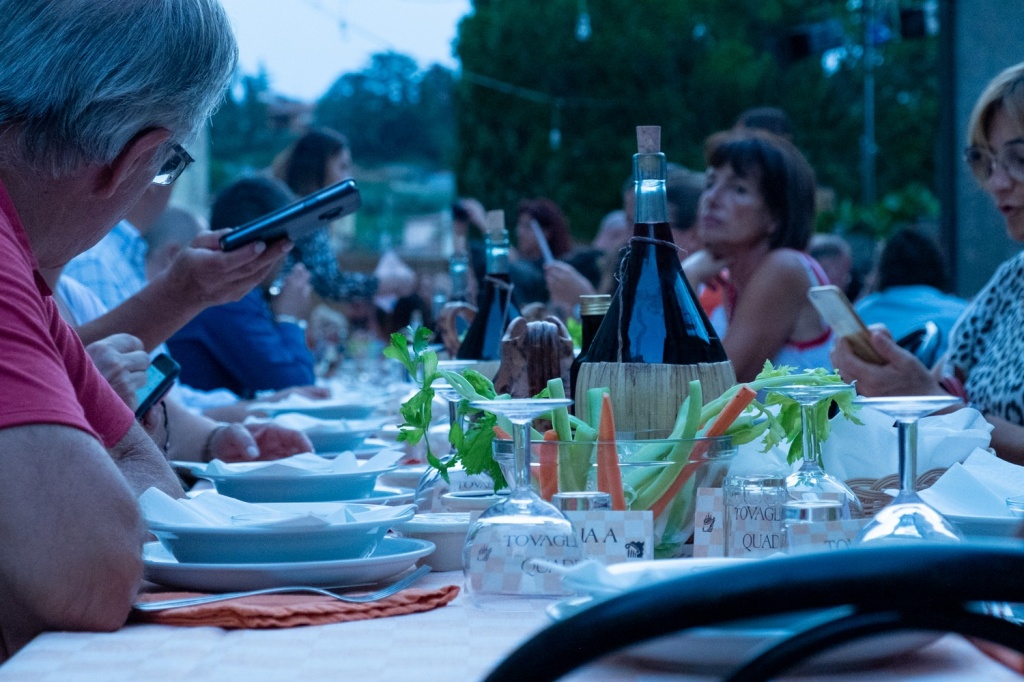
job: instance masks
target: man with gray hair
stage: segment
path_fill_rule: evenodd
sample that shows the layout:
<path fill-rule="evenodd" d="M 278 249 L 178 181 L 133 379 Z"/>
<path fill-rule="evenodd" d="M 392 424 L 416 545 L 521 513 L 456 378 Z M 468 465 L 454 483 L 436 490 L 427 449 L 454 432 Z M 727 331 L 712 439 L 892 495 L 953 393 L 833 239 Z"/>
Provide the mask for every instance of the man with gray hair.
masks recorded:
<path fill-rule="evenodd" d="M 234 69 L 238 50 L 223 9 L 213 0 L 0 0 L 0 233 L 0 475 L 0 661 L 45 629 L 112 630 L 123 625 L 141 579 L 144 529 L 135 497 L 152 485 L 177 496 L 183 494 L 159 449 L 89 360 L 79 339 L 61 318 L 38 269 L 58 267 L 99 240 L 128 211 L 152 182 L 171 183 L 191 160 L 185 149 L 218 103 Z M 237 271 L 246 291 L 275 266 L 289 245 L 253 246 L 223 255 L 210 249 Z"/>

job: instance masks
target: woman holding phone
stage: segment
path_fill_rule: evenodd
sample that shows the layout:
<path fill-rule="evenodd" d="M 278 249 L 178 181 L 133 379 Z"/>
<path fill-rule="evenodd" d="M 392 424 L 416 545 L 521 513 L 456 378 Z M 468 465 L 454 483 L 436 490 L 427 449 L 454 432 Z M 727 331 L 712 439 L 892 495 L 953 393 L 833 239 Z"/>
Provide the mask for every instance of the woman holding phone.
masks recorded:
<path fill-rule="evenodd" d="M 328 230 L 318 230 L 297 240 L 288 262 L 301 262 L 309 272 L 313 288 L 322 298 L 333 301 L 369 300 L 375 295 L 407 296 L 415 288 L 415 275 L 393 252 L 385 253 L 373 276 L 352 272 L 341 272 Z M 312 128 L 277 156 L 271 168 L 272 174 L 286 185 L 300 199 L 352 176 L 352 157 L 347 138 L 332 128 Z"/>
<path fill-rule="evenodd" d="M 993 424 L 992 446 L 1001 458 L 1024 464 L 1024 336 L 1024 254 L 1020 254 L 1003 263 L 966 309 L 950 333 L 948 353 L 931 372 L 910 353 L 898 347 L 885 330 L 873 330 L 870 340 L 886 364 L 874 365 L 859 359 L 845 341 L 837 344 L 831 357 L 846 381 L 857 380 L 858 391 L 865 395 L 937 395 L 952 393 L 965 399 Z M 974 176 L 1002 213 L 1009 237 L 1024 243 L 1024 62 L 1003 71 L 988 84 L 976 103 L 969 122 L 965 160 Z"/>

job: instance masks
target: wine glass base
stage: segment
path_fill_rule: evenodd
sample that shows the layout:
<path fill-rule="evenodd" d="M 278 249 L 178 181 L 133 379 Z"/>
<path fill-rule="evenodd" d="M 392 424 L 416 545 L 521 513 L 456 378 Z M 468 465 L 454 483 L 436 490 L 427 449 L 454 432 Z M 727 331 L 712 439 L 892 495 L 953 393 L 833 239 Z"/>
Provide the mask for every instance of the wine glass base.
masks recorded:
<path fill-rule="evenodd" d="M 962 541 L 962 534 L 937 511 L 922 501 L 895 502 L 879 511 L 860 533 L 857 539 L 858 544 L 938 542 L 953 543 Z"/>
<path fill-rule="evenodd" d="M 543 599 L 561 598 L 573 594 L 562 585 L 560 573 L 533 560 L 541 560 L 565 566 L 575 565 L 582 557 L 581 543 L 572 525 L 556 508 L 540 499 L 521 499 L 499 502 L 486 511 L 470 526 L 463 552 L 463 566 L 467 593 L 475 604 L 482 605 L 511 598 Z"/>
<path fill-rule="evenodd" d="M 863 505 L 855 493 L 843 482 L 814 465 L 806 465 L 798 471 L 786 477 L 786 490 L 788 498 L 800 500 L 813 499 L 830 499 L 839 501 L 843 506 L 840 514 L 841 518 L 863 518 Z"/>

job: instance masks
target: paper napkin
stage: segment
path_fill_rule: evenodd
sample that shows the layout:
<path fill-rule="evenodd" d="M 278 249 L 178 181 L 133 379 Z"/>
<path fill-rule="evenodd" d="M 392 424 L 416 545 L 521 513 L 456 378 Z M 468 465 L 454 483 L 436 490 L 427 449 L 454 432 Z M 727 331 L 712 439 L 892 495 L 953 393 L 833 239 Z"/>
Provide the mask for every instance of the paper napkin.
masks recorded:
<path fill-rule="evenodd" d="M 261 476 L 272 477 L 335 474 L 381 471 L 390 470 L 404 456 L 403 452 L 396 450 L 382 450 L 369 459 L 361 462 L 352 452 L 344 452 L 332 459 L 327 459 L 311 453 L 305 453 L 276 460 L 257 462 L 226 463 L 218 459 L 211 462 L 203 469 L 197 469 L 197 475 L 232 476 Z"/>
<path fill-rule="evenodd" d="M 942 513 L 951 515 L 1010 518 L 1014 516 L 1007 507 L 1005 501 L 1007 497 L 1024 494 L 1024 468 L 1000 459 L 986 450 L 977 449 L 963 463 L 952 466 L 930 488 L 920 491 L 921 497 Z"/>
<path fill-rule="evenodd" d="M 877 479 L 896 473 L 898 469 L 898 437 L 893 418 L 869 407 L 864 407 L 856 414 L 864 425 L 858 425 L 842 417 L 833 418 L 830 436 L 822 446 L 822 457 L 825 470 L 840 479 L 863 478 Z M 992 427 L 976 409 L 964 408 L 951 413 L 922 418 L 918 423 L 918 455 L 917 470 L 919 474 L 935 468 L 947 468 L 957 462 L 963 462 L 975 449 L 989 447 Z"/>
<path fill-rule="evenodd" d="M 284 427 L 304 432 L 347 433 L 369 433 L 378 430 L 387 420 L 383 418 L 355 419 L 323 419 L 296 412 L 288 412 L 277 415 L 270 419 L 252 416 L 246 418 L 245 423 L 264 423 L 271 422 Z"/>
<path fill-rule="evenodd" d="M 200 527 L 316 528 L 361 521 L 384 521 L 405 516 L 414 505 L 405 505 L 392 507 L 339 502 L 332 504 L 330 512 L 285 512 L 257 504 L 248 503 L 212 492 L 208 492 L 192 498 L 174 499 L 156 488 L 150 488 L 139 497 L 139 503 L 146 521 L 149 525 Z M 320 503 L 321 509 L 327 505 Z"/>

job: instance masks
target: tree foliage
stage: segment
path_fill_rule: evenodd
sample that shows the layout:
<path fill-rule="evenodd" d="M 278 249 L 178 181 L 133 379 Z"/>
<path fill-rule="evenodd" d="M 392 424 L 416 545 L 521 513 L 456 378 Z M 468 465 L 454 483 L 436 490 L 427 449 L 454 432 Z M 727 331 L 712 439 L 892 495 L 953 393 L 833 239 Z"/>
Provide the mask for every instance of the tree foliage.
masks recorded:
<path fill-rule="evenodd" d="M 820 183 L 834 188 L 840 198 L 856 198 L 860 191 L 860 138 L 863 128 L 862 16 L 841 0 L 587 0 L 593 32 L 587 41 L 577 41 L 574 30 L 580 6 L 575 0 L 553 0 L 543 3 L 501 0 L 473 0 L 473 11 L 460 22 L 456 50 L 464 71 L 456 91 L 457 148 L 454 165 L 460 193 L 480 198 L 488 206 L 512 210 L 519 198 L 544 195 L 554 199 L 568 213 L 576 235 L 589 238 L 604 213 L 619 206 L 619 187 L 630 172 L 637 125 L 662 125 L 662 148 L 670 160 L 695 168 L 703 168 L 703 141 L 712 133 L 731 126 L 740 112 L 754 105 L 781 106 L 795 123 L 795 139 L 816 169 Z M 913 181 L 929 187 L 934 185 L 933 140 L 937 114 L 936 39 L 896 41 L 881 47 L 877 68 L 878 194 L 882 196 Z M 782 48 L 795 28 L 831 19 L 841 21 L 846 37 L 830 73 L 823 69 L 819 54 L 793 61 Z M 551 145 L 551 130 L 560 131 L 560 146 Z"/>
<path fill-rule="evenodd" d="M 452 109 L 451 96 L 454 77 L 450 70 L 435 64 L 422 74 L 412 57 L 392 52 L 374 54 L 368 67 L 358 72 L 342 75 L 318 103 L 315 117 L 319 123 L 344 132 L 349 139 L 354 157 L 365 163 L 373 164 L 400 161 L 410 161 L 439 166 L 448 162 L 452 143 Z"/>

